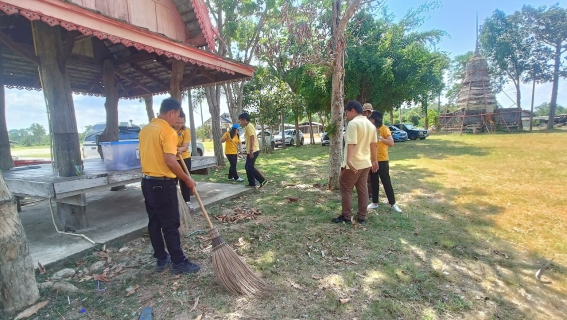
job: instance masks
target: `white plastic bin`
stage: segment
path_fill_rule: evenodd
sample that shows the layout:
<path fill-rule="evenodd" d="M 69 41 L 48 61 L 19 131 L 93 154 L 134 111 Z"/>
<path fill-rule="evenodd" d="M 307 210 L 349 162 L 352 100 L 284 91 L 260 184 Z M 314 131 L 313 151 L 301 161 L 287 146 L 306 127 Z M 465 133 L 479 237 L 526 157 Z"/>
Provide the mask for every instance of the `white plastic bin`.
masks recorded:
<path fill-rule="evenodd" d="M 141 167 L 139 152 L 139 140 L 121 140 L 123 141 L 105 142 L 100 143 L 102 150 L 105 164 L 107 170 L 127 170 L 139 168 Z"/>

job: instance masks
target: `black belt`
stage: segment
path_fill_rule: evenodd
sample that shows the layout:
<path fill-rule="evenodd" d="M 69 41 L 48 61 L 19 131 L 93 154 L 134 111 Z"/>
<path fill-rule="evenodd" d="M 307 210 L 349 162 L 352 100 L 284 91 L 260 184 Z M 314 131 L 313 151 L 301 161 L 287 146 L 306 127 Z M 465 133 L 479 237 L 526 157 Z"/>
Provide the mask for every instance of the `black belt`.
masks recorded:
<path fill-rule="evenodd" d="M 143 175 L 143 179 L 156 180 L 175 180 L 174 178 L 164 177 L 157 177 L 145 175 Z"/>

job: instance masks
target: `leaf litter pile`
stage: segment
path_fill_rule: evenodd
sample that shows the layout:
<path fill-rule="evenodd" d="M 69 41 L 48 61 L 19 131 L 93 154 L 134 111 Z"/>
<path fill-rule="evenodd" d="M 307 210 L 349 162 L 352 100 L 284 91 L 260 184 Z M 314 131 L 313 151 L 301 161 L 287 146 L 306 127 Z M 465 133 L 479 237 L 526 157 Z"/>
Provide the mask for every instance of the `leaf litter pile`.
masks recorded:
<path fill-rule="evenodd" d="M 234 209 L 224 209 L 221 214 L 214 217 L 220 222 L 225 223 L 232 222 L 234 223 L 238 222 L 254 220 L 260 215 L 263 215 L 259 209 L 249 208 L 236 208 Z"/>

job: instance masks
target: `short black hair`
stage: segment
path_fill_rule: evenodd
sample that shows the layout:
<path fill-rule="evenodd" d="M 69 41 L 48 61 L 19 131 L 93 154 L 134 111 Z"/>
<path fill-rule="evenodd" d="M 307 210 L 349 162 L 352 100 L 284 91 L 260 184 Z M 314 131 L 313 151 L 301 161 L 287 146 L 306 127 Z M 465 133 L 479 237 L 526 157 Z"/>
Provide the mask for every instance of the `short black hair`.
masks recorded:
<path fill-rule="evenodd" d="M 354 109 L 358 114 L 362 114 L 363 113 L 363 109 L 361 104 L 358 101 L 352 100 L 345 105 L 344 110 L 346 111 L 350 111 Z"/>
<path fill-rule="evenodd" d="M 177 111 L 181 109 L 181 105 L 179 101 L 175 99 L 170 97 L 163 100 L 160 107 L 160 114 L 165 114 L 170 111 Z"/>
<path fill-rule="evenodd" d="M 374 119 L 375 121 L 375 125 L 376 127 L 380 127 L 382 125 L 383 119 L 383 115 L 381 112 L 377 111 L 373 111 L 369 117 L 369 119 Z"/>
<path fill-rule="evenodd" d="M 181 109 L 179 117 L 185 119 L 186 116 L 185 115 L 184 111 Z"/>
<path fill-rule="evenodd" d="M 250 115 L 247 113 L 243 113 L 238 116 L 239 121 L 240 119 L 244 119 L 248 122 L 250 122 Z"/>

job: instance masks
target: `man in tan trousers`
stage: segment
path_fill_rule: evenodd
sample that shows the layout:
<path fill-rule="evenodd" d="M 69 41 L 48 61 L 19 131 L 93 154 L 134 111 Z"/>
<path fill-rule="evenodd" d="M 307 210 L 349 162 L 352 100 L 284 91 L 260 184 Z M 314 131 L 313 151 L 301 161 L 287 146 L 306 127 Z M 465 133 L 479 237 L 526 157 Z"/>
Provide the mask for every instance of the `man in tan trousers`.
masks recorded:
<path fill-rule="evenodd" d="M 344 157 L 340 179 L 340 187 L 342 199 L 342 211 L 341 215 L 331 220 L 335 223 L 344 222 L 348 224 L 352 224 L 352 189 L 356 186 L 358 197 L 358 207 L 357 220 L 361 225 L 366 223 L 367 206 L 369 201 L 367 181 L 370 170 L 375 173 L 378 169 L 378 164 L 376 156 L 377 137 L 375 127 L 363 114 L 363 109 L 360 103 L 356 101 L 349 101 L 345 107 L 345 114 L 348 121 L 345 136 L 345 144 Z"/>

